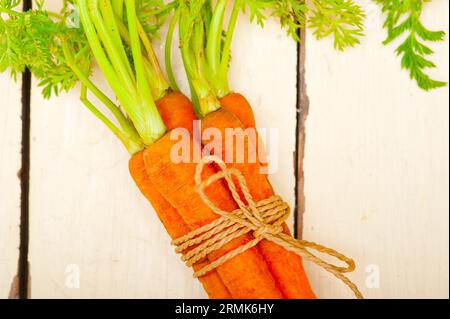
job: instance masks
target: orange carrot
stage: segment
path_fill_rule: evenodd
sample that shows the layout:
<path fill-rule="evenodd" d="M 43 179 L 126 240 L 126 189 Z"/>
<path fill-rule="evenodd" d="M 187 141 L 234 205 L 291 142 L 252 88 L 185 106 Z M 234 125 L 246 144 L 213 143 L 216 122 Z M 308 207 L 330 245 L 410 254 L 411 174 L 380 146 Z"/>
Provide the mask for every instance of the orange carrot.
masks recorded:
<path fill-rule="evenodd" d="M 196 191 L 194 178 L 195 174 L 196 164 L 192 162 L 175 164 L 170 157 L 171 149 L 178 142 L 170 139 L 169 133 L 148 147 L 144 152 L 144 159 L 149 179 L 178 212 L 190 227 L 198 228 L 220 217 L 206 205 Z M 258 249 L 252 248 L 225 262 L 216 269 L 233 298 L 279 298 L 283 297 L 263 258 Z M 211 200 L 222 209 L 230 211 L 234 210 L 236 206 L 228 191 L 221 183 L 217 182 L 209 186 L 205 191 Z M 212 261 L 241 245 L 249 241 L 253 237 L 245 235 L 233 240 L 214 252 L 208 255 L 208 259 Z M 210 165 L 204 169 L 205 177 L 216 172 Z M 191 139 L 191 150 L 198 145 Z"/>
<path fill-rule="evenodd" d="M 254 115 L 253 111 L 249 103 L 246 98 L 242 95 L 238 93 L 230 93 L 221 99 L 220 98 L 220 103 L 223 108 L 233 113 L 241 122 L 244 128 L 255 128 L 256 126 Z"/>
<path fill-rule="evenodd" d="M 136 184 L 144 195 L 151 203 L 161 221 L 165 227 L 169 235 L 174 239 L 186 234 L 192 230 L 190 229 L 182 219 L 175 208 L 172 207 L 161 195 L 150 181 L 145 170 L 145 165 L 142 151 L 132 156 L 129 162 L 129 167 L 130 173 Z M 210 298 L 219 299 L 228 299 L 232 297 L 216 271 L 212 271 L 199 279 L 208 295 Z M 194 269 L 198 270 L 207 265 L 209 261 L 203 260 L 194 265 Z"/>
<path fill-rule="evenodd" d="M 132 177 L 138 187 L 143 194 L 150 202 L 171 238 L 174 239 L 186 234 L 192 230 L 184 221 L 176 210 L 159 192 L 149 179 L 146 173 L 143 152 L 138 152 L 132 156 L 129 162 L 129 170 Z M 183 127 L 192 130 L 192 123 L 195 118 L 190 102 L 184 95 L 179 92 L 171 92 L 157 102 L 158 110 L 166 126 L 169 128 Z M 199 279 L 210 298 L 223 299 L 232 298 L 217 272 L 214 270 Z M 194 269 L 198 270 L 207 265 L 207 260 L 202 260 L 194 265 Z"/>
<path fill-rule="evenodd" d="M 211 145 L 207 134 L 202 134 L 202 143 L 205 149 L 210 149 L 226 161 L 227 166 L 235 168 L 241 171 L 246 180 L 253 199 L 257 201 L 270 197 L 274 193 L 263 168 L 264 159 L 260 157 L 259 149 L 263 150 L 263 144 L 259 140 L 258 133 L 247 132 L 243 129 L 256 127 L 253 112 L 249 104 L 242 95 L 230 93 L 230 87 L 228 81 L 228 71 L 231 59 L 231 44 L 234 30 L 240 13 L 246 5 L 244 1 L 234 0 L 228 22 L 225 38 L 223 24 L 227 6 L 227 0 L 217 0 L 213 5 L 210 1 L 206 9 L 211 14 L 207 19 L 199 14 L 200 10 L 193 10 L 188 5 L 179 11 L 179 24 L 180 46 L 187 77 L 188 77 L 196 111 L 202 118 L 202 130 L 212 132 L 216 129 L 220 130 L 222 150 L 218 150 L 216 140 Z M 257 246 L 263 256 L 284 297 L 289 298 L 314 298 L 299 256 L 288 252 L 276 244 L 263 240 Z M 189 27 L 194 18 L 196 22 L 195 27 Z M 235 149 L 243 146 L 242 154 Z M 234 132 L 230 136 L 230 129 Z M 287 234 L 287 227 L 283 226 Z"/>
<path fill-rule="evenodd" d="M 256 129 L 256 124 L 255 120 L 254 113 L 251 106 L 247 100 L 244 96 L 238 93 L 233 92 L 228 94 L 224 97 L 220 99 L 220 103 L 221 107 L 229 111 L 235 115 L 240 121 L 244 129 L 254 129 L 255 133 L 252 139 L 252 143 L 255 143 L 254 148 L 255 146 L 256 155 L 258 156 L 261 166 L 267 167 L 268 163 L 264 149 L 264 144 L 259 135 Z"/>
<path fill-rule="evenodd" d="M 270 270 L 281 290 L 283 294 L 286 298 L 315 298 L 314 294 L 311 289 L 309 282 L 303 269 L 302 262 L 300 257 L 267 240 L 264 240 L 257 244 L 267 263 Z M 236 153 L 232 163 L 228 162 L 227 166 L 236 168 L 241 171 L 246 179 L 250 192 L 255 201 L 261 200 L 269 197 L 274 194 L 273 190 L 265 174 L 261 173 L 261 165 L 258 160 L 254 163 L 249 162 L 248 159 L 252 152 L 257 152 L 256 148 L 251 145 L 251 141 L 244 131 L 240 130 L 235 130 L 236 140 L 241 137 L 244 142 L 242 151 L 245 155 L 243 164 L 236 162 Z M 212 127 L 221 130 L 223 140 L 222 145 L 232 144 L 236 145 L 235 141 L 225 139 L 234 139 L 235 137 L 231 135 L 227 136 L 225 132 L 226 128 L 243 128 L 244 126 L 237 116 L 225 108 L 222 108 L 209 114 L 202 119 L 202 131 Z M 232 104 L 234 108 L 239 108 L 238 105 L 245 110 L 238 113 L 243 117 L 253 113 L 245 108 L 251 107 L 241 95 L 234 94 L 224 101 L 228 106 Z M 225 158 L 225 149 L 224 147 L 221 154 L 216 154 Z M 285 233 L 289 234 L 288 228 L 284 224 L 284 229 Z M 252 123 L 252 116 L 244 122 Z M 203 144 L 208 144 L 209 140 L 203 140 Z"/>
<path fill-rule="evenodd" d="M 171 130 L 175 128 L 185 128 L 192 132 L 193 122 L 196 118 L 192 105 L 190 101 L 185 95 L 178 91 L 173 91 L 157 101 L 156 104 L 158 111 L 162 119 L 168 130 Z"/>

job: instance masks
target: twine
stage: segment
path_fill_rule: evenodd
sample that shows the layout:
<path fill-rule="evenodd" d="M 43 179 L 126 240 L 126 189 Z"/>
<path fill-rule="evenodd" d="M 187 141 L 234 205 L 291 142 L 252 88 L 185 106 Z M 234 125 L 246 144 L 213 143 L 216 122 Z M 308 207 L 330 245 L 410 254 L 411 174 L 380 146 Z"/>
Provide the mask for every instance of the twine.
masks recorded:
<path fill-rule="evenodd" d="M 189 267 L 203 259 L 210 253 L 219 249 L 232 240 L 248 233 L 252 234 L 254 239 L 220 257 L 194 273 L 194 277 L 199 278 L 239 254 L 255 246 L 263 239 L 269 240 L 290 251 L 316 264 L 332 274 L 350 288 L 358 299 L 362 299 L 363 297 L 357 286 L 348 278 L 344 274 L 355 270 L 355 264 L 353 260 L 330 248 L 309 241 L 296 239 L 283 232 L 283 224 L 289 216 L 289 206 L 278 196 L 274 196 L 255 202 L 250 193 L 244 177 L 240 171 L 235 168 L 227 168 L 224 162 L 216 156 L 204 156 L 196 168 L 195 179 L 197 191 L 204 202 L 220 217 L 212 222 L 194 230 L 183 236 L 173 240 L 172 244 L 176 246 L 176 252 L 182 254 L 182 259 Z M 226 181 L 232 196 L 239 208 L 231 212 L 222 210 L 215 205 L 204 192 L 205 188 L 222 178 Z M 201 176 L 204 166 L 212 162 L 216 163 L 222 169 L 203 181 Z M 315 255 L 311 250 L 333 257 L 346 264 L 344 268 L 327 262 Z M 247 203 L 246 205 L 239 195 L 233 177 L 234 177 Z"/>

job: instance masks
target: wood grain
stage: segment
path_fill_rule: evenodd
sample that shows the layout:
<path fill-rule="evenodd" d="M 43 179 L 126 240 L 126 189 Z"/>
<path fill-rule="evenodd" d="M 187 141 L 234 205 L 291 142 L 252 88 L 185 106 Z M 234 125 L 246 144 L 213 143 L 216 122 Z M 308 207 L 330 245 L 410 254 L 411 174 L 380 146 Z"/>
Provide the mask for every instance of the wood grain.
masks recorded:
<path fill-rule="evenodd" d="M 304 216 L 303 237 L 334 247 L 355 259 L 359 267 L 352 277 L 360 286 L 368 298 L 448 298 L 449 222 L 449 173 L 448 169 L 449 157 L 449 94 L 448 87 L 427 93 L 418 89 L 415 83 L 409 80 L 407 72 L 400 70 L 400 59 L 393 54 L 398 42 L 385 47 L 380 45 L 386 34 L 381 28 L 382 20 L 378 7 L 370 1 L 357 1 L 363 4 L 368 14 L 366 35 L 361 45 L 342 53 L 333 51 L 331 41 L 316 41 L 309 31 L 306 40 L 306 77 L 307 91 L 310 101 L 309 113 L 306 123 L 306 144 L 304 165 L 305 179 L 306 212 Z M 312 265 L 308 265 L 308 272 L 318 295 L 322 297 L 339 297 L 352 296 L 345 287 L 330 276 Z M 444 29 L 448 36 L 448 1 L 437 0 L 426 4 L 423 18 L 426 25 L 433 29 Z M 432 58 L 440 68 L 429 72 L 435 77 L 448 81 L 449 42 L 447 36 L 445 42 L 431 44 L 436 53 Z"/>
<path fill-rule="evenodd" d="M 12 282 L 17 273 L 19 253 L 20 227 L 20 180 L 18 176 L 21 165 L 21 158 L 20 154 L 21 150 L 21 101 L 20 78 L 16 84 L 8 73 L 0 74 L 0 94 L 1 98 L 0 127 L 0 236 L 0 298 L 8 298 L 10 291 Z"/>
<path fill-rule="evenodd" d="M 31 298 L 69 297 L 178 298 L 202 298 L 206 297 L 199 284 L 192 277 L 192 271 L 185 266 L 174 253 L 167 235 L 149 204 L 139 192 L 128 173 L 127 168 L 128 155 L 119 142 L 80 104 L 76 91 L 48 101 L 42 99 L 39 89 L 33 85 L 32 96 L 30 215 L 30 248 Z M 275 128 L 284 140 L 279 145 L 278 169 L 272 178 L 275 187 L 291 204 L 295 204 L 293 153 L 295 149 L 296 47 L 285 35 L 274 21 L 267 23 L 265 31 L 247 22 L 248 17 L 242 17 L 234 41 L 232 67 L 230 73 L 230 81 L 234 89 L 245 94 L 255 108 L 256 116 L 260 126 Z M 181 61 L 178 56 L 174 67 L 185 93 L 187 86 L 183 76 Z M 158 55 L 162 56 L 161 44 L 155 43 Z M 97 72 L 96 80 L 101 82 Z M 272 154 L 278 155 L 275 148 Z"/>

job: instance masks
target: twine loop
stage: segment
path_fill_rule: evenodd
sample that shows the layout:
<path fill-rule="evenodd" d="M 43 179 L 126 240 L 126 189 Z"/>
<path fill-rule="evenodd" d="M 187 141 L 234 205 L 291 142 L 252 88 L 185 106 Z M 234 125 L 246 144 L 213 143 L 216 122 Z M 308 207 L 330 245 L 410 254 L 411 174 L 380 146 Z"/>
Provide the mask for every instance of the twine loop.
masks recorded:
<path fill-rule="evenodd" d="M 194 277 L 201 277 L 235 256 L 255 246 L 262 240 L 268 240 L 314 263 L 332 274 L 350 288 L 358 299 L 363 297 L 357 286 L 343 274 L 356 270 L 356 266 L 353 260 L 334 250 L 316 243 L 297 239 L 283 233 L 283 225 L 290 213 L 290 207 L 277 195 L 255 202 L 250 193 L 244 177 L 240 171 L 235 168 L 227 168 L 224 162 L 216 156 L 204 156 L 197 166 L 195 176 L 196 189 L 201 198 L 210 209 L 221 217 L 172 241 L 172 243 L 176 248 L 176 252 L 182 254 L 182 259 L 189 267 L 206 257 L 210 253 L 219 249 L 234 239 L 248 233 L 252 234 L 254 238 L 250 241 L 225 254 L 194 273 Z M 225 179 L 232 196 L 239 208 L 231 212 L 225 211 L 216 206 L 205 193 L 205 188 L 221 179 Z M 202 181 L 202 173 L 204 166 L 213 162 L 221 169 L 206 179 Z M 335 258 L 345 264 L 345 266 L 338 266 L 325 261 L 310 251 L 315 251 Z M 241 199 L 236 184 L 243 195 L 246 203 Z"/>

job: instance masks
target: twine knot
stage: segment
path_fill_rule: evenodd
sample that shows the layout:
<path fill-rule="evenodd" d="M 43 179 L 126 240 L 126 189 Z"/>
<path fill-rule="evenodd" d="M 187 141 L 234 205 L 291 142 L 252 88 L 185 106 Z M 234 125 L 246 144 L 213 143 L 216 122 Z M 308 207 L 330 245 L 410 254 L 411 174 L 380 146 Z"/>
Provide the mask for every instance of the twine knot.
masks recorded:
<path fill-rule="evenodd" d="M 289 206 L 277 195 L 255 202 L 249 191 L 244 177 L 240 171 L 235 168 L 227 168 L 224 162 L 216 156 L 204 156 L 197 166 L 195 175 L 196 189 L 203 201 L 220 217 L 212 222 L 194 230 L 172 241 L 172 244 L 176 246 L 176 252 L 182 254 L 182 259 L 189 267 L 206 257 L 210 253 L 219 249 L 232 240 L 248 233 L 252 233 L 254 239 L 212 261 L 207 265 L 194 273 L 194 277 L 201 277 L 235 256 L 255 246 L 262 240 L 272 241 L 285 249 L 307 259 L 331 273 L 351 289 L 357 298 L 364 298 L 357 286 L 343 274 L 355 270 L 355 264 L 353 260 L 330 248 L 308 241 L 295 239 L 283 232 L 283 225 L 290 212 Z M 224 211 L 216 206 L 204 192 L 205 188 L 220 179 L 225 179 L 232 196 L 239 208 L 231 212 Z M 219 166 L 220 170 L 202 181 L 202 173 L 204 166 L 212 162 Z M 346 264 L 344 267 L 334 265 L 323 260 L 314 254 L 310 250 L 331 256 Z M 241 198 L 234 181 L 235 179 L 242 193 L 246 203 Z"/>
<path fill-rule="evenodd" d="M 277 235 L 283 231 L 283 227 L 281 225 L 277 225 L 263 224 L 263 225 L 253 232 L 253 236 L 258 239 L 262 238 L 267 234 Z"/>

